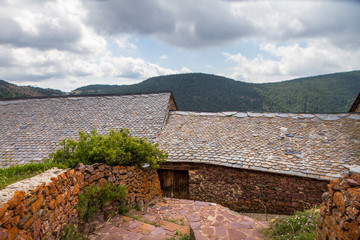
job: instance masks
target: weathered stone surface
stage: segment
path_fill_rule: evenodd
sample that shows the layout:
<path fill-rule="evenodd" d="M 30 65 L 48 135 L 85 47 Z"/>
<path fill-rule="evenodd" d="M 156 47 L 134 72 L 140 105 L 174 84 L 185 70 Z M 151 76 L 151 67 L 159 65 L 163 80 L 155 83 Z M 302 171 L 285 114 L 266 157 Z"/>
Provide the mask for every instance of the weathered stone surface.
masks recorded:
<path fill-rule="evenodd" d="M 127 186 L 132 195 L 125 200 L 128 202 L 138 202 L 144 205 L 160 197 L 161 195 L 160 183 L 155 170 L 151 169 L 145 169 L 134 167 L 124 167 L 120 166 L 112 168 L 108 166 L 99 164 L 95 164 L 92 166 L 85 166 L 77 168 L 77 170 L 68 170 L 65 172 L 59 172 L 59 176 L 51 178 L 51 182 L 38 185 L 33 190 L 29 190 L 26 195 L 22 191 L 17 193 L 7 202 L 3 204 L 0 209 L 0 239 L 2 234 L 9 239 L 57 239 L 61 230 L 65 223 L 73 223 L 76 219 L 77 214 L 76 209 L 79 194 L 87 186 L 84 182 L 84 175 L 87 174 L 89 179 L 92 178 L 92 184 L 97 184 L 106 183 L 110 177 L 113 177 L 115 182 L 118 182 Z M 123 175 L 114 174 L 119 171 L 125 172 Z"/>
<path fill-rule="evenodd" d="M 243 212 L 254 212 L 265 213 L 265 206 L 268 213 L 280 213 L 291 214 L 296 210 L 302 210 L 307 207 L 307 204 L 314 205 L 320 205 L 322 201 L 322 195 L 327 189 L 328 181 L 324 181 L 294 176 L 287 176 L 276 174 L 240 169 L 229 167 L 217 166 L 206 164 L 187 164 L 188 168 L 193 169 L 189 173 L 189 198 L 200 201 L 215 202 L 221 204 L 233 210 Z M 167 163 L 161 167 L 168 168 L 174 169 L 184 167 L 179 163 Z"/>
<path fill-rule="evenodd" d="M 178 199 L 163 198 L 162 200 L 150 206 L 143 211 L 137 211 L 132 213 L 133 218 L 122 216 L 118 216 L 112 219 L 107 224 L 100 224 L 100 226 L 94 233 L 89 236 L 90 240 L 95 240 L 115 239 L 120 236 L 124 239 L 134 239 L 134 236 L 129 235 L 130 232 L 138 234 L 135 239 L 150 240 L 178 239 L 177 233 L 189 234 L 191 239 L 195 239 L 214 240 L 223 239 L 227 240 L 232 239 L 236 240 L 245 239 L 259 240 L 263 238 L 259 230 L 268 226 L 266 223 L 235 213 L 220 205 L 212 203 Z M 184 212 L 189 213 L 184 215 Z"/>
<path fill-rule="evenodd" d="M 16 191 L 13 197 L 9 200 L 8 204 L 8 208 L 11 209 L 15 208 L 23 199 L 25 194 L 23 191 Z"/>
<path fill-rule="evenodd" d="M 318 220 L 316 232 L 316 240 L 331 239 L 360 239 L 360 189 L 357 183 L 358 180 L 353 179 L 353 177 L 357 177 L 355 173 L 354 175 L 345 175 L 336 180 L 332 180 L 329 186 L 329 193 L 327 193 L 328 197 L 325 199 L 320 208 L 320 216 Z"/>
<path fill-rule="evenodd" d="M 312 115 L 302 114 L 261 114 L 249 113 L 246 117 L 244 112 L 229 116 L 209 115 L 203 116 L 197 113 L 190 113 L 182 115 L 175 111 L 170 113 L 168 120 L 156 140 L 161 148 L 169 154 L 168 162 L 183 162 L 202 163 L 254 170 L 326 180 L 337 177 L 342 173 L 347 170 L 347 166 L 359 164 L 360 150 L 359 146 L 360 138 L 360 126 L 359 121 L 348 117 L 341 117 L 336 114 L 329 114 L 325 116 L 316 117 Z M 281 129 L 286 126 L 287 131 L 281 136 Z"/>

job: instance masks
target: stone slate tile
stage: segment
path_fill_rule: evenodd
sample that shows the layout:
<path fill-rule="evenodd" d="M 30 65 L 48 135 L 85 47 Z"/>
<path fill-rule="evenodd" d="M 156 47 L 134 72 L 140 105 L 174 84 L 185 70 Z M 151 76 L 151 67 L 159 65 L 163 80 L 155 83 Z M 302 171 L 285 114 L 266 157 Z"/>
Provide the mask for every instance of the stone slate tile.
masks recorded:
<path fill-rule="evenodd" d="M 78 131 L 83 131 L 88 132 L 94 129 L 99 133 L 104 134 L 111 129 L 118 130 L 122 128 L 129 129 L 131 135 L 138 137 L 146 137 L 148 140 L 153 141 L 163 125 L 169 105 L 170 97 L 171 93 L 159 93 L 157 94 L 146 94 L 123 96 L 89 96 L 49 98 L 0 101 L 0 166 L 10 165 L 18 162 L 25 163 L 32 161 L 40 161 L 56 150 L 59 146 L 59 142 L 64 139 L 77 139 L 78 135 Z"/>
<path fill-rule="evenodd" d="M 336 114 L 294 114 L 268 113 L 264 114 L 252 113 L 233 113 L 225 115 L 213 115 L 191 112 L 183 112 L 171 111 L 167 123 L 156 140 L 162 149 L 169 153 L 169 162 L 185 162 L 204 163 L 269 172 L 328 180 L 338 176 L 347 169 L 344 165 L 360 165 L 360 114 L 356 113 Z M 287 134 L 283 139 L 280 135 L 280 128 L 287 128 Z"/>

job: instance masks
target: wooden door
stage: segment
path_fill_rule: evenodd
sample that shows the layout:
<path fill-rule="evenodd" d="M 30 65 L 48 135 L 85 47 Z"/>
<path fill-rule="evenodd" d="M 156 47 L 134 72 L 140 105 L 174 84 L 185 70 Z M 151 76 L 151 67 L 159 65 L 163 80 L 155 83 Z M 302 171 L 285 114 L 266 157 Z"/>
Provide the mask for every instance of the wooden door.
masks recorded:
<path fill-rule="evenodd" d="M 189 175 L 188 171 L 184 170 L 177 170 L 159 169 L 158 171 L 159 181 L 160 179 L 161 188 L 165 197 L 171 197 L 175 198 L 188 199 L 189 197 Z"/>

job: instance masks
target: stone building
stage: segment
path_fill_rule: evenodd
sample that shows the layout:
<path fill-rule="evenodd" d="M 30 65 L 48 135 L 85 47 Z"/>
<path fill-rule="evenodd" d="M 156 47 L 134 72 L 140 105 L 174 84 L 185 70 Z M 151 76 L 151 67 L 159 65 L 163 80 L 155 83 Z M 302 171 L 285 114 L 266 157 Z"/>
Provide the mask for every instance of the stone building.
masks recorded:
<path fill-rule="evenodd" d="M 158 171 L 164 194 L 169 196 L 217 202 L 239 211 L 289 213 L 309 205 L 321 203 L 321 194 L 326 190 L 330 179 L 337 177 L 346 170 L 348 165 L 360 165 L 360 113 L 328 114 L 299 114 L 222 112 L 218 113 L 190 112 L 177 111 L 176 103 L 171 93 L 148 94 L 100 96 L 76 96 L 24 99 L 0 101 L 0 161 L 2 167 L 11 164 L 21 164 L 33 161 L 40 161 L 56 150 L 60 141 L 69 138 L 76 139 L 79 131 L 87 132 L 94 129 L 103 135 L 110 129 L 128 128 L 133 136 L 144 137 L 158 143 L 163 150 L 169 153 L 168 163 L 164 164 Z"/>
<path fill-rule="evenodd" d="M 31 161 L 40 161 L 56 150 L 59 146 L 59 142 L 64 139 L 77 139 L 79 131 L 88 132 L 95 130 L 99 133 L 104 134 L 111 129 L 118 130 L 122 128 L 129 129 L 130 133 L 137 137 L 144 137 L 152 141 L 157 136 L 163 125 L 169 110 L 176 110 L 176 105 L 172 93 L 166 93 L 123 95 L 91 96 L 52 97 L 46 98 L 38 98 L 11 100 L 4 100 L 0 101 L 0 166 L 5 166 L 9 164 L 20 164 L 27 163 Z"/>
<path fill-rule="evenodd" d="M 171 111 L 167 123 L 157 139 L 162 149 L 169 153 L 168 164 L 162 165 L 159 174 L 165 194 L 199 200 L 214 201 L 239 211 L 288 213 L 308 206 L 320 204 L 322 193 L 327 190 L 327 185 L 331 178 L 336 178 L 342 173 L 347 170 L 346 166 L 360 164 L 360 114 L 292 114 L 227 112 L 219 113 L 212 113 Z"/>

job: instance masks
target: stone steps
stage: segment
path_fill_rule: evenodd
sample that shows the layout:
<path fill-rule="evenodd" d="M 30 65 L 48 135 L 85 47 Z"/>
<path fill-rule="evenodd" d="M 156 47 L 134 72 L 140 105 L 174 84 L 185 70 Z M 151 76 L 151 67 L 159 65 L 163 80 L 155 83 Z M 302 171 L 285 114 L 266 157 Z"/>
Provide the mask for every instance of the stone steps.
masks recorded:
<path fill-rule="evenodd" d="M 155 218 L 152 216 L 147 216 L 137 213 L 135 214 L 133 213 L 128 216 L 118 216 L 113 218 L 110 222 L 106 223 L 99 227 L 97 231 L 89 237 L 89 239 L 98 240 L 123 239 L 123 240 L 130 239 L 135 240 L 139 239 L 144 240 L 156 240 L 169 239 L 176 238 L 181 233 L 190 235 L 190 227 L 183 224 L 178 224 L 171 220 L 166 218 L 164 219 Z"/>
<path fill-rule="evenodd" d="M 152 240 L 179 239 L 180 235 L 187 234 L 192 239 L 201 240 L 210 239 L 225 240 L 246 239 L 259 240 L 263 238 L 259 230 L 268 226 L 266 223 L 241 215 L 215 203 L 202 202 L 189 200 L 165 198 L 155 204 L 151 205 L 142 211 L 133 211 L 124 216 L 116 216 L 109 221 L 98 226 L 97 230 L 88 238 L 92 240 L 108 240 L 112 239 L 131 240 Z"/>

